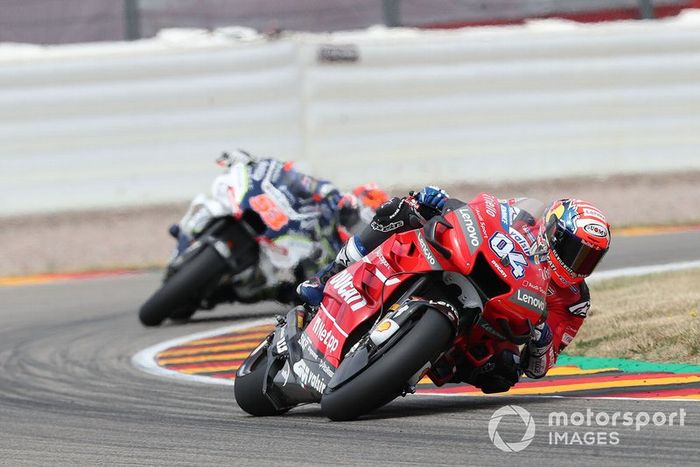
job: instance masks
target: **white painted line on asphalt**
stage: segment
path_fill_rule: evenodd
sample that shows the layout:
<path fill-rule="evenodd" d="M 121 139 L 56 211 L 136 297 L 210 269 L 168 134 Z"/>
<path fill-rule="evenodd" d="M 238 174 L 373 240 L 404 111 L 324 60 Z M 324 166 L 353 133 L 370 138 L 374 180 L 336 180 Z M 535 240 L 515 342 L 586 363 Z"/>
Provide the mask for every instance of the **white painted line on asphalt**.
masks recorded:
<path fill-rule="evenodd" d="M 186 374 L 164 368 L 158 365 L 155 357 L 160 352 L 172 347 L 194 340 L 206 338 L 242 330 L 263 324 L 274 323 L 273 318 L 265 318 L 193 334 L 169 340 L 144 349 L 133 356 L 131 360 L 134 366 L 150 374 L 193 382 L 212 384 L 233 385 L 233 380 Z M 625 268 L 601 272 L 593 274 L 587 281 L 594 282 L 624 277 L 631 277 L 666 272 L 700 268 L 700 261 L 689 261 L 657 265 Z M 439 396 L 460 396 L 458 395 L 443 394 Z M 566 397 L 564 396 L 536 396 L 540 397 Z M 474 397 L 484 397 L 482 396 L 470 396 Z"/>
<path fill-rule="evenodd" d="M 213 329 L 172 339 L 152 346 L 142 350 L 132 356 L 131 361 L 132 365 L 145 372 L 154 375 L 194 382 L 211 384 L 234 385 L 232 380 L 187 374 L 172 370 L 170 370 L 158 365 L 156 358 L 157 354 L 169 348 L 184 344 L 191 341 L 213 337 L 223 334 L 239 331 L 249 328 L 264 324 L 274 324 L 274 318 L 267 318 L 249 321 L 230 326 Z"/>
<path fill-rule="evenodd" d="M 593 282 L 624 277 L 633 277 L 651 274 L 684 270 L 698 268 L 700 268 L 700 261 L 689 261 L 685 262 L 680 262 L 656 265 L 635 267 L 623 268 L 607 271 L 602 271 L 591 275 L 587 280 L 587 282 Z"/>

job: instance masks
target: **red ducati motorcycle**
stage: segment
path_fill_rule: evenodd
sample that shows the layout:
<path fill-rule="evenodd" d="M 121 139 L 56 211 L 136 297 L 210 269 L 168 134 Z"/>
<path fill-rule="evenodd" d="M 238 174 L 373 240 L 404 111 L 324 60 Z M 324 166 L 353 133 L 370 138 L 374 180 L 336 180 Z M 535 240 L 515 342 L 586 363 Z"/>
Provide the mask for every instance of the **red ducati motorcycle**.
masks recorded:
<path fill-rule="evenodd" d="M 418 382 L 426 375 L 438 386 L 453 382 L 469 382 L 489 393 L 500 390 L 485 383 L 505 351 L 517 356 L 518 346 L 528 342 L 533 327 L 546 319 L 546 289 L 549 279 L 541 221 L 544 205 L 532 199 L 501 201 L 488 194 L 481 194 L 467 204 L 454 199 L 447 202 L 442 214 L 428 220 L 422 228 L 394 235 L 361 260 L 335 275 L 326 284 L 322 303 L 312 313 L 299 306 L 278 319 L 278 326 L 250 355 L 238 370 L 235 385 L 236 401 L 244 411 L 257 416 L 280 414 L 297 405 L 320 402 L 323 413 L 333 420 L 350 420 L 367 413 L 401 396 L 414 392 Z"/>

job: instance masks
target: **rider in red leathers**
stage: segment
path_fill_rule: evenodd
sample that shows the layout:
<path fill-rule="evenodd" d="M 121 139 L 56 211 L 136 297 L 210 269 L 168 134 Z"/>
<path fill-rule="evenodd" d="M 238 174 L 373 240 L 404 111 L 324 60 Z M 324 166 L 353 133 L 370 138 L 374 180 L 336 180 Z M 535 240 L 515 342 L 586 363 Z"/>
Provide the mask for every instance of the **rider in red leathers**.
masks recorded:
<path fill-rule="evenodd" d="M 548 316 L 546 322 L 535 327 L 531 339 L 523 348 L 519 355 L 508 349 L 495 356 L 489 371 L 481 371 L 463 379 L 489 393 L 506 391 L 517 382 L 522 372 L 529 378 L 542 378 L 554 364 L 558 355 L 572 342 L 584 320 L 590 307 L 590 297 L 585 278 L 590 275 L 610 247 L 610 226 L 601 211 L 589 203 L 575 199 L 562 199 L 552 203 L 546 211 L 542 220 L 543 235 L 548 247 L 547 259 L 552 278 L 547 289 L 547 302 Z M 320 304 L 325 282 L 332 276 L 370 252 L 393 234 L 420 227 L 425 220 L 450 208 L 450 202 L 461 203 L 450 199 L 445 191 L 435 186 L 427 186 L 411 198 L 393 198 L 378 208 L 369 226 L 349 239 L 334 261 L 319 272 L 317 276 L 300 284 L 297 291 L 303 301 L 312 306 Z M 512 205 L 519 200 L 508 200 L 508 204 Z"/>
<path fill-rule="evenodd" d="M 554 365 L 556 358 L 573 340 L 587 315 L 590 305 L 590 293 L 584 278 L 590 275 L 609 248 L 611 237 L 609 224 L 601 211 L 590 203 L 575 199 L 564 199 L 553 202 L 547 211 L 544 219 L 547 239 L 549 245 L 548 260 L 552 278 L 547 293 L 547 302 L 548 316 L 546 324 L 551 334 L 551 344 L 546 345 L 546 338 L 539 343 L 535 340 L 528 345 L 528 351 L 523 354 L 523 363 L 527 377 L 540 378 Z"/>

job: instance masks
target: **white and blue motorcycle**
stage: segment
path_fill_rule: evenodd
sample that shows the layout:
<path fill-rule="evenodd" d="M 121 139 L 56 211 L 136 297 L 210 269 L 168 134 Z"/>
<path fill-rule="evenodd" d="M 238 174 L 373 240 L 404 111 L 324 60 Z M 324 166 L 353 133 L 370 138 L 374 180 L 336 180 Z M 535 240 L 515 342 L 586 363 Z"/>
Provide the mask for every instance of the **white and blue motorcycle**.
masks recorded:
<path fill-rule="evenodd" d="M 187 320 L 199 309 L 210 309 L 223 302 L 251 303 L 266 300 L 294 303 L 297 298 L 294 290 L 295 284 L 308 277 L 333 258 L 342 245 L 342 220 L 336 204 L 340 196 L 332 184 L 314 179 L 293 169 L 291 164 L 272 159 L 257 159 L 240 150 L 230 154 L 224 153 L 216 162 L 227 170 L 213 181 L 211 196 L 200 194 L 192 202 L 185 216 L 169 230 L 178 243 L 161 286 L 141 307 L 138 318 L 145 326 L 157 326 L 166 319 Z"/>

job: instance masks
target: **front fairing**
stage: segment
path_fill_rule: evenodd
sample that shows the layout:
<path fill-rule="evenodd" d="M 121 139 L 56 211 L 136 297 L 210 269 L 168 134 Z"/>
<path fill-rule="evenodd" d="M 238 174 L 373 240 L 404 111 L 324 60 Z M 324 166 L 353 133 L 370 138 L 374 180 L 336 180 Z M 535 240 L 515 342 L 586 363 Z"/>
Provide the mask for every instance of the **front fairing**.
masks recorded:
<path fill-rule="evenodd" d="M 481 288 L 486 300 L 483 316 L 494 329 L 501 329 L 504 319 L 513 333 L 526 334 L 532 326 L 546 319 L 546 289 L 550 278 L 543 247 L 539 240 L 539 224 L 541 217 L 536 212 L 529 216 L 519 215 L 525 208 L 513 208 L 510 203 L 501 201 L 484 192 L 468 203 L 446 214 L 445 218 L 457 228 L 444 231 L 441 241 L 447 245 L 453 253 L 452 264 L 460 269 L 460 273 L 470 277 Z M 517 218 L 518 224 L 513 223 Z"/>
<path fill-rule="evenodd" d="M 437 222 L 424 228 L 394 235 L 360 261 L 332 277 L 326 284 L 323 300 L 317 313 L 303 329 L 296 340 L 302 352 L 298 360 L 290 358 L 285 374 L 308 381 L 301 385 L 316 397 L 320 397 L 329 384 L 333 384 L 347 368 L 341 365 L 348 354 L 359 351 L 379 331 L 378 324 L 392 325 L 391 320 L 379 321 L 380 317 L 404 311 L 403 298 L 397 301 L 397 308 L 391 308 L 399 297 L 404 297 L 405 285 L 416 276 L 423 277 L 429 282 L 440 275 L 443 282 L 451 286 L 459 285 L 463 292 L 456 308 L 446 302 L 429 302 L 433 306 L 444 306 L 453 310 L 458 321 L 455 325 L 458 330 L 465 308 L 474 311 L 471 329 L 481 324 L 482 335 L 506 343 L 510 336 L 528 336 L 533 325 L 546 317 L 545 287 L 549 279 L 547 269 L 539 259 L 524 250 L 501 223 L 500 203 L 496 198 L 484 194 L 467 204 L 463 204 L 444 214 L 444 223 Z M 481 287 L 487 270 L 489 279 L 503 283 L 502 289 Z M 435 244 L 445 246 L 448 255 L 442 254 Z M 460 305 L 463 311 L 455 311 Z M 484 290 L 493 292 L 488 296 Z"/>
<path fill-rule="evenodd" d="M 211 222 L 214 219 L 223 217 L 231 214 L 230 207 L 222 203 L 218 200 L 199 194 L 194 198 L 189 207 L 187 212 L 179 222 L 180 232 L 191 239 L 198 237 Z"/>

